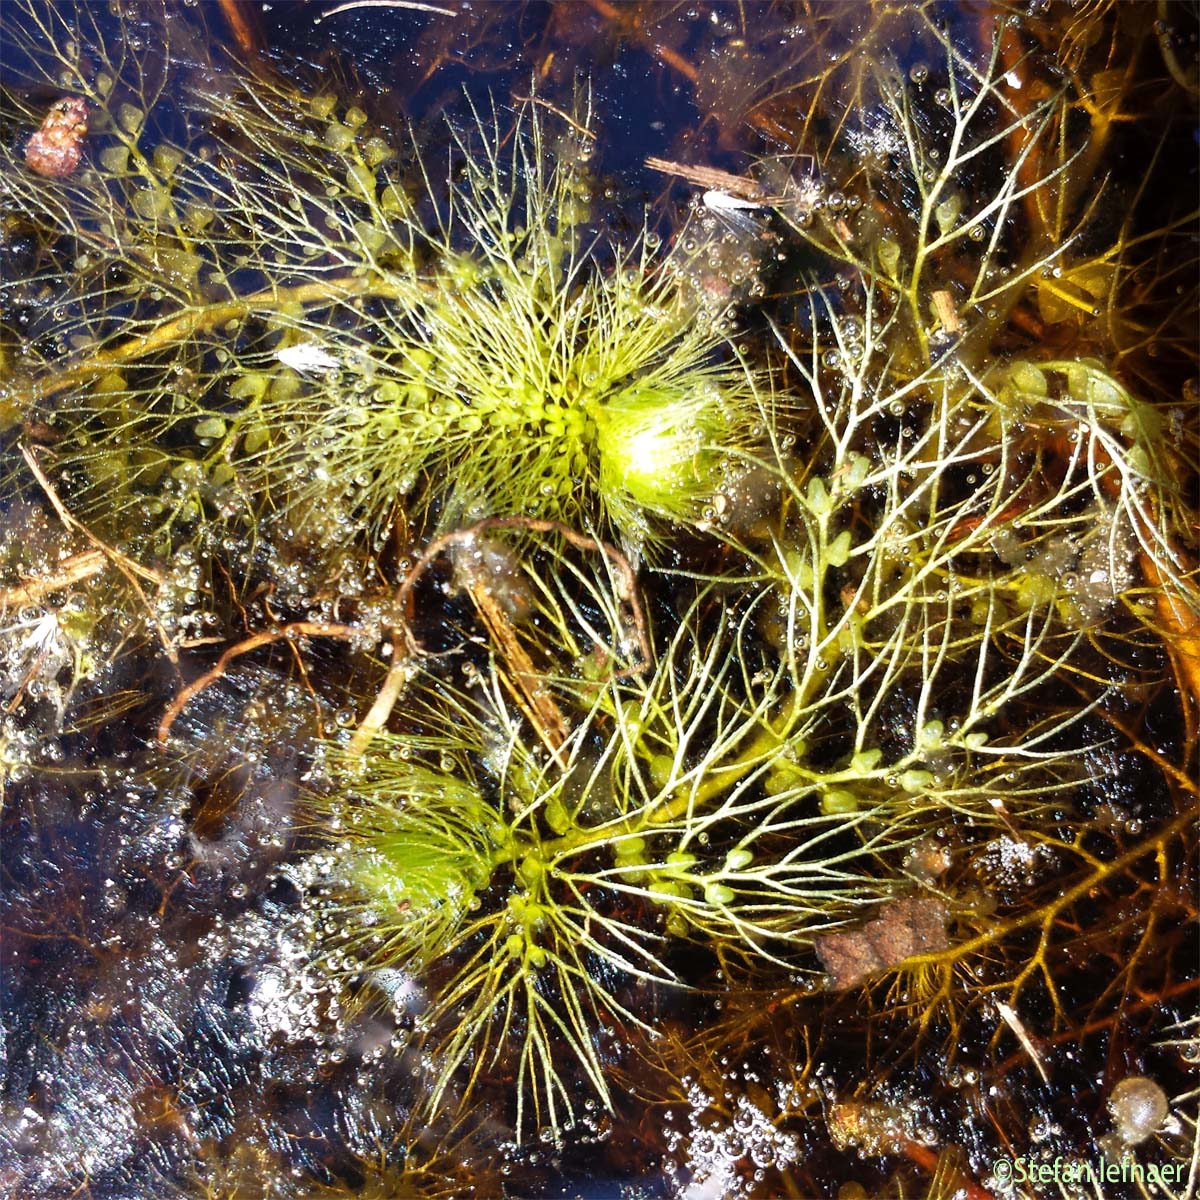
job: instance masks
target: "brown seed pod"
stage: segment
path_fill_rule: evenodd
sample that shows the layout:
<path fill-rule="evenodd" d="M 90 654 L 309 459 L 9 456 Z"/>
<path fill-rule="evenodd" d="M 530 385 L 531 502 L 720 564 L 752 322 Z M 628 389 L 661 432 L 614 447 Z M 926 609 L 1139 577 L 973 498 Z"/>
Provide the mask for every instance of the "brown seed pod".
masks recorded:
<path fill-rule="evenodd" d="M 81 97 L 64 97 L 52 105 L 41 126 L 30 138 L 25 151 L 25 161 L 30 170 L 44 177 L 59 179 L 69 177 L 78 167 L 82 153 L 82 143 L 88 128 L 88 112 L 86 103 Z"/>

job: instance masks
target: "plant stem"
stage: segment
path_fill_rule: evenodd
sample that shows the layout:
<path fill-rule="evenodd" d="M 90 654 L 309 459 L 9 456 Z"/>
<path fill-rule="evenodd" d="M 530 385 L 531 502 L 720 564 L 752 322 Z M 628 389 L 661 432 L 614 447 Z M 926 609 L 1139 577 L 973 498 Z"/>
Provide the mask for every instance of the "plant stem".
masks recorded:
<path fill-rule="evenodd" d="M 396 278 L 383 279 L 377 276 L 354 277 L 350 276 L 285 288 L 266 289 L 237 300 L 211 305 L 184 313 L 159 325 L 151 333 L 133 338 L 110 350 L 99 351 L 90 358 L 57 374 L 43 383 L 32 385 L 12 393 L 8 402 L 18 410 L 34 402 L 47 400 L 116 367 L 136 362 L 195 334 L 258 312 L 279 311 L 295 305 L 304 306 L 363 298 L 399 299 L 409 292 Z"/>

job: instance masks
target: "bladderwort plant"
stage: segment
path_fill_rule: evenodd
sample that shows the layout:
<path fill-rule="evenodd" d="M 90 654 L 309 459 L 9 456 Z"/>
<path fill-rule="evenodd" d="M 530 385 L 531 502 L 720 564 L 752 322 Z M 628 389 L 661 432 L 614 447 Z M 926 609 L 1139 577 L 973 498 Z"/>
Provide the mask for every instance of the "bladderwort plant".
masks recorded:
<path fill-rule="evenodd" d="M 256 371 L 253 359 L 230 390 L 250 400 L 243 443 L 249 476 L 270 479 L 291 470 L 326 503 L 332 486 L 377 520 L 416 488 L 418 476 L 455 479 L 451 508 L 486 515 L 520 513 L 613 525 L 636 545 L 652 539 L 651 519 L 698 524 L 722 480 L 730 449 L 746 447 L 762 400 L 745 369 L 718 363 L 719 333 L 684 307 L 671 263 L 655 263 L 650 236 L 627 248 L 606 247 L 587 231 L 591 187 L 586 170 L 592 137 L 586 111 L 554 140 L 532 102 L 500 138 L 505 121 L 496 111 L 480 118 L 477 145 L 455 136 L 459 170 L 442 198 L 428 162 L 419 164 L 430 205 L 408 203 L 392 184 L 384 208 L 372 162 L 357 159 L 346 172 L 373 230 L 363 248 L 368 270 L 398 236 L 409 258 L 433 263 L 430 270 L 418 270 L 369 331 L 347 334 L 307 312 L 288 327 L 289 349 L 275 348 Z M 277 387 L 279 359 L 308 365 L 309 380 L 293 395 Z M 279 140 L 268 126 L 260 134 L 264 147 Z"/>
<path fill-rule="evenodd" d="M 896 133 L 920 180 L 915 249 L 877 248 L 885 263 L 852 257 L 845 227 L 832 261 L 851 268 L 851 289 L 811 291 L 801 335 L 780 328 L 779 343 L 812 402 L 805 463 L 795 464 L 783 423 L 771 422 L 768 454 L 742 453 L 748 471 L 773 475 L 784 497 L 780 512 L 728 539 L 742 566 L 739 578 L 703 578 L 647 669 L 596 678 L 566 620 L 544 622 L 545 660 L 575 656 L 545 677 L 570 730 L 559 761 L 532 750 L 529 728 L 506 701 L 502 654 L 465 689 L 429 679 L 405 717 L 412 730 L 380 736 L 364 756 L 331 756 L 333 854 L 316 857 L 341 970 L 374 972 L 402 967 L 431 982 L 430 1006 L 417 1025 L 422 1045 L 433 1051 L 433 1109 L 495 1073 L 515 1078 L 518 1126 L 560 1127 L 575 1115 L 579 1075 L 605 1103 L 612 1031 L 654 1033 L 622 997 L 621 980 L 680 985 L 670 966 L 672 940 L 695 939 L 753 973 L 776 965 L 795 970 L 821 933 L 869 905 L 931 885 L 904 876 L 904 851 L 952 826 L 959 841 L 996 836 L 1070 842 L 1070 810 L 1092 714 L 1109 691 L 1092 650 L 1103 615 L 1138 607 L 1138 549 L 1181 579 L 1174 476 L 1157 444 L 1159 415 L 1092 359 L 1032 361 L 983 352 L 999 313 L 959 340 L 953 295 L 940 328 L 925 319 L 929 272 L 947 244 L 964 249 L 971 303 L 1014 304 L 1046 264 L 1032 255 L 1001 272 L 998 247 L 1016 236 L 1017 201 L 1062 175 L 1058 160 L 1024 183 L 1008 172 L 962 228 L 940 193 L 963 163 L 1027 129 L 1036 143 L 1058 117 L 1054 104 L 1009 119 L 995 111 L 998 58 L 969 95 L 955 90 L 950 153 L 931 156 L 895 90 Z M 1060 679 L 1072 675 L 1099 683 L 1088 700 L 1063 699 Z M 980 995 L 978 963 L 961 964 L 949 950 L 941 965 L 967 969 Z M 588 610 L 616 611 L 594 584 Z"/>
<path fill-rule="evenodd" d="M 1011 541 L 1036 576 L 1053 571 L 1079 585 L 1080 610 L 1085 620 L 1134 581 L 1136 553 L 1150 563 L 1148 584 L 1164 586 L 1188 610 L 1197 604 L 1189 579 L 1194 546 L 1185 487 L 1197 465 L 1166 431 L 1179 428 L 1179 410 L 1157 396 L 1137 396 L 1096 353 L 1103 341 L 1086 341 L 1074 358 L 995 354 L 996 337 L 1021 304 L 1035 297 L 1042 312 L 1082 311 L 1111 336 L 1121 325 L 1119 292 L 1092 294 L 1069 282 L 1074 273 L 1127 278 L 1134 246 L 1127 216 L 1112 247 L 1096 256 L 1082 250 L 1103 205 L 1104 188 L 1092 189 L 1089 164 L 1111 129 L 1087 96 L 1074 96 L 1066 86 L 1021 90 L 1032 62 L 1014 48 L 1000 21 L 986 65 L 976 65 L 954 48 L 947 33 L 926 15 L 922 19 L 946 56 L 935 77 L 922 65 L 934 103 L 921 103 L 911 82 L 886 61 L 873 68 L 879 103 L 843 128 L 825 154 L 831 169 L 845 174 L 836 204 L 779 207 L 782 219 L 857 291 L 836 314 L 813 311 L 812 332 L 831 364 L 856 359 L 848 380 L 892 377 L 882 390 L 897 416 L 934 387 L 950 386 L 992 413 L 991 438 L 1011 456 L 1005 467 L 1026 499 L 1008 499 L 997 553 Z M 1031 494 L 1061 474 L 1071 480 L 1050 521 L 1039 526 L 1039 506 L 1022 513 Z M 869 366 L 859 355 L 866 326 L 879 361 Z M 1088 114 L 1094 127 L 1081 133 L 1069 128 L 1077 107 Z M 1109 346 L 1115 360 L 1128 354 L 1123 335 Z M 986 449 L 975 457 L 981 469 L 995 469 Z M 1131 214 L 1144 199 L 1141 187 L 1126 205 Z M 848 442 L 855 432 L 841 429 L 834 436 Z"/>
<path fill-rule="evenodd" d="M 802 970 L 814 939 L 859 911 L 920 886 L 903 875 L 904 852 L 958 820 L 981 836 L 1054 822 L 1080 777 L 1073 755 L 1088 707 L 1038 709 L 1085 642 L 1054 590 L 1027 589 L 1022 571 L 997 560 L 989 545 L 1007 476 L 992 470 L 959 491 L 947 487 L 947 472 L 973 461 L 990 416 L 945 390 L 922 435 L 865 454 L 833 451 L 830 475 L 799 482 L 779 468 L 788 503 L 759 550 L 744 546 L 744 578 L 703 580 L 653 662 L 621 667 L 622 606 L 612 578 L 582 575 L 563 555 L 538 569 L 545 595 L 577 598 L 540 604 L 531 636 L 567 735 L 557 755 L 546 755 L 511 701 L 511 666 L 500 652 L 456 681 L 434 668 L 406 700 L 403 731 L 380 735 L 363 754 L 332 747 L 325 765 L 328 791 L 314 804 L 330 847 L 305 866 L 335 971 L 392 984 L 399 969 L 430 988 L 416 1033 L 432 1064 L 431 1113 L 497 1073 L 515 1079 L 517 1133 L 568 1126 L 577 1115 L 581 1078 L 591 1096 L 611 1104 L 605 1062 L 622 1036 L 654 1036 L 652 1025 L 622 996 L 632 982 L 686 986 L 671 966 L 671 943 L 691 939 L 714 949 L 729 968 Z M 858 431 L 882 412 L 848 388 L 820 400 L 831 427 Z M 861 512 L 878 501 L 889 519 L 859 535 Z M 1071 497 L 1061 492 L 1036 503 L 1043 519 Z"/>
<path fill-rule="evenodd" d="M 5 419 L 51 426 L 62 468 L 74 473 L 76 496 L 112 511 L 117 498 L 156 510 L 161 531 L 197 515 L 284 513 L 291 524 L 382 534 L 398 506 L 480 516 L 522 513 L 615 528 L 634 546 L 654 541 L 656 525 L 701 525 L 729 466 L 729 451 L 749 448 L 766 398 L 713 323 L 691 310 L 677 284 L 678 263 L 659 253 L 651 232 L 618 247 L 597 233 L 588 163 L 594 138 L 585 98 L 575 118 L 552 118 L 532 99 L 510 120 L 498 111 L 474 112 L 475 131 L 451 130 L 445 157 L 419 151 L 408 133 L 388 141 L 359 108 L 261 80 L 215 100 L 201 86 L 190 99 L 205 128 L 192 142 L 161 133 L 150 97 L 114 65 L 84 69 L 70 58 L 67 17 L 31 8 L 69 88 L 90 111 L 88 165 L 68 179 L 43 179 L 11 159 L 5 173 L 6 205 L 72 257 L 48 270 L 44 285 L 64 288 L 51 313 L 41 313 L 6 381 Z M 31 130 L 39 113 L 26 105 L 15 118 Z"/>
<path fill-rule="evenodd" d="M 578 564 L 553 534 L 510 550 L 533 599 L 513 605 L 504 643 L 489 629 L 443 659 L 414 653 L 412 685 L 388 726 L 365 745 L 328 744 L 313 772 L 315 849 L 299 867 L 329 970 L 415 1007 L 417 1040 L 432 1076 L 427 1114 L 507 1085 L 519 1135 L 569 1126 L 585 1094 L 611 1105 L 608 1064 L 623 1038 L 654 1035 L 632 992 L 689 985 L 672 948 L 692 940 L 750 979 L 814 971 L 813 941 L 874 905 L 933 886 L 904 873 L 908 849 L 939 834 L 952 845 L 998 834 L 1047 839 L 1068 816 L 1090 717 L 1107 685 L 1089 651 L 1100 618 L 1138 603 L 1135 545 L 1183 588 L 1174 469 L 1155 441 L 1162 417 L 1093 357 L 998 356 L 991 345 L 1007 315 L 1072 239 L 1020 242 L 1024 201 L 1051 195 L 1072 166 L 1061 95 L 1020 107 L 1006 94 L 1000 51 L 980 70 L 949 48 L 944 115 L 929 123 L 895 71 L 882 76 L 870 133 L 884 150 L 856 184 L 873 203 L 826 205 L 794 230 L 824 257 L 795 322 L 776 321 L 778 349 L 806 404 L 784 405 L 681 303 L 672 272 L 645 236 L 626 250 L 597 241 L 589 231 L 587 106 L 555 132 L 535 101 L 518 112 L 513 136 L 452 137 L 457 174 L 442 188 L 440 163 L 375 130 L 362 110 L 260 80 L 196 102 L 205 129 L 186 145 L 156 127 L 153 81 L 112 57 L 84 67 L 61 16 L 29 8 L 31 26 L 58 61 L 46 79 L 85 98 L 93 115 L 89 166 L 67 181 L 29 176 L 9 141 L 5 201 L 31 232 L 34 266 L 13 302 L 29 315 L 4 381 L 7 420 L 50 429 L 65 493 L 95 520 L 120 525 L 124 543 L 164 554 L 178 527 L 239 514 L 330 534 L 382 534 L 397 511 L 454 526 L 487 514 L 543 515 L 652 544 L 664 523 L 719 525 L 757 481 L 770 479 L 782 502 L 724 532 L 728 571 L 696 568 L 658 577 L 648 659 L 630 655 L 623 581 Z M 1058 682 L 1067 674 L 1102 683 L 1090 700 L 1064 699 Z M 12 118 L 23 132 L 37 127 L 37 109 L 18 99 Z"/>

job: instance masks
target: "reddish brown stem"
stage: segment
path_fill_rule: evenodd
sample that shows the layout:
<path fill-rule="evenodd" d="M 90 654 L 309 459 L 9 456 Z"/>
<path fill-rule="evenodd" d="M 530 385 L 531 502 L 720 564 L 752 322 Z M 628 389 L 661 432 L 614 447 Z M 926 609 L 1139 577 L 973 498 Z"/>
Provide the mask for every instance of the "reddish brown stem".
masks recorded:
<path fill-rule="evenodd" d="M 343 640 L 351 640 L 362 636 L 362 630 L 353 626 L 303 621 L 296 621 L 283 626 L 279 629 L 259 632 L 228 648 L 213 667 L 183 688 L 164 714 L 157 729 L 157 742 L 160 748 L 165 748 L 174 722 L 192 698 L 223 676 L 230 662 L 262 646 L 295 636 L 328 637 Z"/>
<path fill-rule="evenodd" d="M 939 1157 L 934 1150 L 913 1141 L 905 1141 L 902 1145 L 902 1153 L 911 1161 L 932 1175 L 939 1171 Z M 994 1195 L 971 1180 L 960 1172 L 955 1172 L 954 1179 L 955 1190 L 951 1194 L 962 1196 L 967 1200 L 995 1200 Z"/>
<path fill-rule="evenodd" d="M 413 587 L 428 567 L 449 547 L 491 530 L 514 529 L 557 534 L 577 549 L 600 551 L 614 564 L 621 577 L 620 598 L 629 608 L 638 641 L 640 661 L 625 673 L 635 673 L 646 669 L 653 662 L 645 613 L 636 584 L 636 573 L 626 556 L 612 544 L 579 533 L 558 521 L 518 516 L 489 518 L 463 529 L 453 531 L 434 539 L 409 571 L 397 592 L 397 603 L 401 610 L 407 613 Z M 406 635 L 411 652 L 420 653 L 421 649 L 406 628 Z"/>

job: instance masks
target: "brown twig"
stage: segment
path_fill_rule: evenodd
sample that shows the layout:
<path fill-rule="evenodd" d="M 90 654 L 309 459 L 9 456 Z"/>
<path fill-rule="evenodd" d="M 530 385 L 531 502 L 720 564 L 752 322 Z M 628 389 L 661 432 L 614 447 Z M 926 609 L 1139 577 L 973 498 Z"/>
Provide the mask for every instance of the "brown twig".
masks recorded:
<path fill-rule="evenodd" d="M 1007 136 L 1008 153 L 1023 194 L 1021 202 L 1031 232 L 1030 243 L 1037 247 L 1044 239 L 1053 237 L 1050 209 L 1053 205 L 1053 196 L 1047 196 L 1051 180 L 1042 178 L 1040 158 L 1031 151 L 1041 131 L 1028 121 L 1031 109 L 1044 95 L 1044 91 L 1030 79 L 1030 73 L 1018 31 L 1011 22 L 998 22 L 1001 63 L 1006 79 L 1016 79 L 1020 83 L 1007 89 L 1006 99 L 1021 118 L 1013 123 Z M 1091 172 L 1078 178 L 1091 178 Z"/>
<path fill-rule="evenodd" d="M 114 548 L 109 546 L 97 537 L 67 509 L 42 469 L 36 456 L 29 446 L 21 446 L 21 453 L 34 476 L 64 525 L 81 533 L 121 569 L 156 585 L 162 584 L 162 576 L 143 566 Z"/>
<path fill-rule="evenodd" d="M 481 581 L 468 584 L 467 590 L 486 628 L 499 649 L 508 669 L 501 673 L 501 678 L 516 702 L 558 765 L 565 770 L 567 764 L 561 752 L 570 732 L 570 728 L 560 708 L 518 637 L 511 622 L 488 588 Z"/>
<path fill-rule="evenodd" d="M 719 190 L 749 200 L 757 201 L 763 198 L 762 189 L 751 179 L 725 171 L 701 165 L 690 165 L 649 155 L 644 161 L 647 168 L 679 177 L 697 186 Z"/>
<path fill-rule="evenodd" d="M 949 335 L 956 335 L 962 332 L 963 327 L 952 294 L 947 290 L 934 290 L 931 297 L 932 306 L 943 331 Z"/>
<path fill-rule="evenodd" d="M 143 566 L 101 540 L 67 509 L 43 470 L 31 447 L 20 446 L 21 453 L 34 477 L 65 526 L 78 531 L 109 559 L 126 578 L 137 594 L 145 610 L 149 614 L 157 631 L 165 653 L 172 664 L 178 665 L 178 655 L 165 630 L 157 619 L 138 581 L 139 577 L 160 587 L 163 581 L 159 574 Z"/>
<path fill-rule="evenodd" d="M 104 552 L 97 548 L 75 554 L 63 560 L 54 572 L 48 575 L 29 577 L 24 582 L 0 589 L 0 611 L 42 603 L 47 596 L 93 577 L 102 572 L 108 560 Z"/>
<path fill-rule="evenodd" d="M 352 755 L 362 754 L 375 735 L 383 729 L 397 700 L 412 677 L 414 669 L 412 659 L 425 653 L 412 634 L 407 618 L 413 589 L 428 567 L 448 548 L 490 530 L 516 529 L 557 534 L 578 549 L 601 552 L 613 563 L 620 577 L 619 596 L 630 612 L 638 641 L 639 661 L 619 674 L 641 672 L 652 664 L 652 655 L 646 618 L 636 583 L 636 573 L 626 556 L 613 545 L 580 533 L 557 521 L 517 516 L 489 518 L 463 529 L 450 532 L 432 540 L 401 582 L 396 595 L 397 607 L 404 616 L 392 643 L 394 661 L 374 702 L 348 745 L 347 752 Z M 545 738 L 547 734 L 533 721 Z M 548 717 L 550 726 L 556 724 Z"/>
<path fill-rule="evenodd" d="M 159 723 L 156 738 L 159 748 L 165 748 L 174 722 L 192 698 L 223 676 L 230 662 L 262 646 L 297 636 L 335 638 L 341 640 L 351 640 L 362 636 L 363 630 L 353 626 L 304 621 L 295 621 L 274 630 L 261 631 L 228 648 L 219 658 L 214 666 L 180 690 Z"/>
<path fill-rule="evenodd" d="M 671 47 L 665 46 L 645 34 L 638 23 L 628 21 L 621 9 L 605 0 L 588 0 L 589 5 L 599 14 L 607 20 L 617 23 L 633 37 L 647 46 L 656 57 L 694 83 L 699 78 L 696 68 Z"/>
<path fill-rule="evenodd" d="M 1139 555 L 1143 575 L 1152 590 L 1162 633 L 1162 641 L 1175 677 L 1183 716 L 1189 757 L 1200 736 L 1200 600 L 1195 585 L 1185 577 L 1175 580 L 1167 578 L 1152 555 L 1142 550 Z"/>
<path fill-rule="evenodd" d="M 626 556 L 612 544 L 580 533 L 559 521 L 517 516 L 484 519 L 468 527 L 445 534 L 431 541 L 408 573 L 397 591 L 397 605 L 406 613 L 413 588 L 428 567 L 449 547 L 491 530 L 514 529 L 557 534 L 577 549 L 601 552 L 614 564 L 620 576 L 619 599 L 629 607 L 637 637 L 640 661 L 623 673 L 638 673 L 648 668 L 653 660 L 645 614 L 636 584 L 636 573 Z M 405 631 L 410 651 L 415 654 L 424 653 L 406 624 Z"/>
<path fill-rule="evenodd" d="M 12 699 L 5 707 L 3 711 L 6 716 L 14 713 L 24 700 L 26 689 L 37 674 L 48 657 L 48 651 L 42 650 L 36 656 L 32 664 L 19 684 Z"/>
<path fill-rule="evenodd" d="M 263 37 L 261 23 L 255 7 L 240 0 L 217 0 L 217 4 L 238 46 L 243 53 L 253 58 L 260 54 L 263 48 Z"/>

